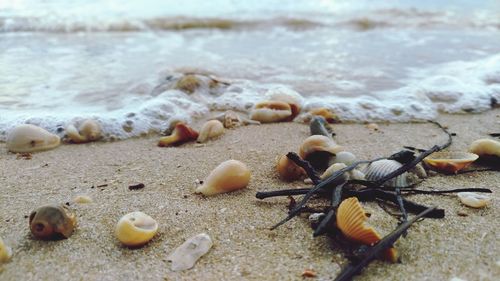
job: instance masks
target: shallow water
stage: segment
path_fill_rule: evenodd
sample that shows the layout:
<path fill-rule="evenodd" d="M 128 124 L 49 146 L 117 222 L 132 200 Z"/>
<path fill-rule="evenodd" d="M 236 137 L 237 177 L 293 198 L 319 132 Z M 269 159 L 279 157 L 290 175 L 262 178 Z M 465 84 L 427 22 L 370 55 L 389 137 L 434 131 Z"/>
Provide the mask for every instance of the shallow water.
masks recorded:
<path fill-rule="evenodd" d="M 292 88 L 303 96 L 305 109 L 325 105 L 347 120 L 379 120 L 402 121 L 433 118 L 440 112 L 477 112 L 488 110 L 495 99 L 500 101 L 500 5 L 498 1 L 410 1 L 387 1 L 375 4 L 370 1 L 261 1 L 244 3 L 220 0 L 207 2 L 199 1 L 162 1 L 161 6 L 153 1 L 60 1 L 8 0 L 0 3 L 0 139 L 13 125 L 26 122 L 41 125 L 54 132 L 72 122 L 91 117 L 101 121 L 107 134 L 123 138 L 166 129 L 172 120 L 189 120 L 210 114 L 211 110 L 231 109 L 247 112 L 255 102 L 262 100 L 267 90 L 277 87 Z M 183 72 L 193 72 L 206 73 L 232 84 L 213 91 L 205 87 L 190 95 L 171 88 Z"/>

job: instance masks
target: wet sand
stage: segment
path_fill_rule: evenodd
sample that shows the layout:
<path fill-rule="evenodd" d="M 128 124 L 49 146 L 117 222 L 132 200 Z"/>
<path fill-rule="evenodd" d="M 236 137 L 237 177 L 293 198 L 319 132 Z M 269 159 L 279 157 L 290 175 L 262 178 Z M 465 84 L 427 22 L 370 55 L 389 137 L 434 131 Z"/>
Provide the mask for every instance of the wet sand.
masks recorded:
<path fill-rule="evenodd" d="M 158 137 L 134 139 L 112 143 L 96 143 L 80 145 L 64 145 L 54 150 L 33 154 L 32 160 L 16 159 L 16 155 L 6 151 L 5 144 L 0 144 L 0 235 L 14 250 L 12 261 L 0 266 L 0 280 L 302 280 L 301 274 L 306 268 L 316 271 L 318 280 L 334 279 L 346 261 L 341 250 L 331 249 L 325 237 L 314 238 L 306 217 L 298 217 L 273 232 L 268 228 L 286 216 L 288 199 L 278 198 L 261 201 L 255 198 L 255 192 L 305 186 L 302 182 L 284 183 L 279 180 L 274 170 L 275 158 L 289 151 L 297 151 L 301 141 L 310 134 L 306 125 L 294 123 L 280 123 L 227 130 L 225 135 L 202 146 L 188 144 L 173 148 L 156 147 Z M 437 205 L 446 210 L 446 219 L 427 219 L 414 225 L 406 237 L 399 240 L 396 245 L 401 254 L 402 264 L 390 264 L 380 261 L 373 262 L 356 280 L 449 280 L 453 277 L 469 280 L 493 280 L 500 275 L 500 216 L 499 199 L 500 177 L 498 172 L 477 172 L 454 176 L 433 176 L 422 183 L 419 188 L 433 187 L 437 189 L 480 187 L 493 189 L 493 202 L 488 208 L 476 210 L 461 205 L 456 196 L 417 195 L 410 198 L 422 204 Z M 374 132 L 359 124 L 335 124 L 336 141 L 363 160 L 388 155 L 399 150 L 404 145 L 426 148 L 445 141 L 447 137 L 433 125 L 422 123 L 380 124 L 380 131 Z M 70 239 L 51 242 L 34 240 L 29 232 L 27 216 L 35 207 L 50 202 L 70 202 L 78 217 L 78 227 Z M 231 158 L 245 162 L 252 171 L 252 178 L 248 189 L 208 198 L 193 193 L 197 178 L 201 180 L 221 162 Z M 463 150 L 474 140 L 500 130 L 500 109 L 477 115 L 441 115 L 438 120 L 456 134 L 451 150 Z M 139 249 L 124 248 L 113 235 L 115 224 L 122 215 L 135 210 L 144 211 L 160 223 L 159 233 L 150 243 Z M 186 239 L 201 232 L 209 233 L 215 243 L 213 249 L 197 263 L 193 269 L 181 272 L 172 272 L 166 256 Z M 386 235 L 398 222 L 375 203 L 365 203 L 366 208 L 372 215 L 368 222 Z M 74 204 L 71 199 L 79 194 L 88 194 L 95 202 L 88 204 Z M 146 188 L 130 191 L 127 186 L 143 182 Z M 458 216 L 457 211 L 468 215 Z"/>

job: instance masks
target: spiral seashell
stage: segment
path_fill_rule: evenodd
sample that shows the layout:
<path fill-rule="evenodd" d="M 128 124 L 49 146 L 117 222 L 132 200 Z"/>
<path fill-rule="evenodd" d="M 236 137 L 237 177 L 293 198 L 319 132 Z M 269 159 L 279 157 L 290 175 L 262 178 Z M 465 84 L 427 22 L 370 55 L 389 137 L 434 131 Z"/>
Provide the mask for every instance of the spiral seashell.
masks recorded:
<path fill-rule="evenodd" d="M 363 172 L 364 172 L 367 181 L 376 181 L 380 179 L 403 166 L 402 164 L 394 160 L 384 159 L 382 160 L 374 161 L 365 168 Z M 405 187 L 409 185 L 408 177 L 408 173 L 406 172 L 384 183 L 384 186 L 391 187 Z"/>
<path fill-rule="evenodd" d="M 306 160 L 310 162 L 313 167 L 319 169 L 326 169 L 329 165 L 329 161 L 334 157 L 336 153 L 340 152 L 343 148 L 339 146 L 330 138 L 320 135 L 314 135 L 305 139 L 301 145 L 299 150 L 299 154 L 301 158 Z"/>
<path fill-rule="evenodd" d="M 300 113 L 303 101 L 303 99 L 301 95 L 293 90 L 289 88 L 280 86 L 281 87 L 276 87 L 268 90 L 265 95 L 269 100 L 274 101 L 284 102 L 290 105 L 291 111 L 291 115 L 284 121 L 291 121 Z"/>
<path fill-rule="evenodd" d="M 176 124 L 174 130 L 170 136 L 162 137 L 159 141 L 158 146 L 162 147 L 179 145 L 186 142 L 192 141 L 197 139 L 199 135 L 196 131 L 185 124 L 181 122 Z"/>
<path fill-rule="evenodd" d="M 368 217 L 367 217 L 364 210 L 356 197 L 351 197 L 342 201 L 337 210 L 336 218 L 337 226 L 346 237 L 359 243 L 372 246 L 373 245 L 381 240 L 381 236 L 377 233 L 373 227 L 367 226 L 364 224 Z M 397 262 L 397 251 L 393 248 L 388 248 L 384 254 L 385 258 L 393 262 Z"/>
<path fill-rule="evenodd" d="M 430 155 L 423 160 L 426 164 L 439 171 L 451 173 L 456 173 L 461 170 L 467 167 L 471 164 L 478 159 L 478 155 L 472 153 L 458 152 L 435 152 Z"/>
<path fill-rule="evenodd" d="M 333 159 L 332 163 L 343 163 L 348 166 L 349 166 L 355 163 L 357 159 L 355 155 L 353 153 L 346 151 L 339 151 L 341 152 L 337 152 L 334 159 Z"/>
<path fill-rule="evenodd" d="M 469 152 L 476 154 L 481 157 L 486 156 L 493 156 L 500 157 L 500 142 L 498 141 L 493 140 L 489 139 L 480 139 L 475 141 L 471 144 L 469 148 Z"/>
<path fill-rule="evenodd" d="M 201 193 L 207 196 L 228 192 L 236 190 L 241 189 L 247 186 L 250 180 L 251 175 L 249 170 L 244 163 L 236 160 L 230 160 L 223 162 L 218 166 L 211 172 L 203 183 L 196 189 L 196 193 Z"/>
<path fill-rule="evenodd" d="M 213 245 L 211 238 L 206 233 L 202 233 L 197 235 L 186 240 L 183 244 L 176 248 L 173 253 L 168 256 L 167 260 L 171 261 L 172 265 L 171 269 L 174 271 L 180 271 L 192 268 L 198 260 L 210 250 Z"/>
<path fill-rule="evenodd" d="M 197 139 L 197 142 L 201 143 L 205 142 L 209 139 L 217 137 L 223 134 L 224 132 L 224 127 L 222 123 L 220 121 L 216 120 L 210 120 L 205 123 L 200 131 L 199 135 Z"/>
<path fill-rule="evenodd" d="M 1 237 L 0 238 L 0 264 L 5 262 L 9 261 L 12 255 L 12 249 L 5 244 Z"/>
<path fill-rule="evenodd" d="M 476 208 L 481 208 L 485 207 L 491 202 L 491 198 L 488 196 L 475 193 L 471 192 L 459 192 L 461 193 L 457 193 L 457 195 L 462 203 L 463 204 L 469 207 Z"/>
<path fill-rule="evenodd" d="M 31 213 L 29 219 L 30 229 L 32 233 L 36 238 L 46 240 L 55 240 L 63 238 L 69 238 L 72 234 L 76 226 L 76 215 L 64 205 L 46 205 L 41 207 L 40 207 Z"/>
<path fill-rule="evenodd" d="M 12 130 L 9 133 L 6 140 L 7 149 L 12 152 L 20 153 L 24 153 L 40 151 L 52 149 L 60 145 L 60 137 L 49 132 L 42 128 L 29 124 L 24 124 L 16 127 Z"/>
<path fill-rule="evenodd" d="M 292 110 L 289 104 L 284 102 L 276 101 L 264 101 L 256 104 L 250 115 L 250 119 L 264 123 L 268 123 L 285 121 L 292 116 Z"/>
<path fill-rule="evenodd" d="M 144 213 L 139 211 L 134 211 L 136 212 L 129 213 L 123 216 L 118 222 L 115 229 L 115 235 L 120 242 L 125 245 L 130 247 L 134 247 L 141 246 L 145 244 L 151 240 L 157 232 L 158 228 L 158 223 L 153 218 L 148 215 Z"/>
<path fill-rule="evenodd" d="M 305 176 L 307 174 L 306 173 L 303 168 L 302 168 L 289 159 L 286 155 L 283 155 L 278 159 L 276 169 L 281 179 L 285 181 L 293 181 L 301 178 Z"/>
<path fill-rule="evenodd" d="M 101 138 L 101 130 L 102 132 L 100 125 L 96 121 L 91 119 L 86 119 L 80 126 L 78 130 L 76 128 L 72 123 L 66 129 L 66 134 L 70 140 L 74 143 L 83 143 L 88 142 L 95 141 Z"/>

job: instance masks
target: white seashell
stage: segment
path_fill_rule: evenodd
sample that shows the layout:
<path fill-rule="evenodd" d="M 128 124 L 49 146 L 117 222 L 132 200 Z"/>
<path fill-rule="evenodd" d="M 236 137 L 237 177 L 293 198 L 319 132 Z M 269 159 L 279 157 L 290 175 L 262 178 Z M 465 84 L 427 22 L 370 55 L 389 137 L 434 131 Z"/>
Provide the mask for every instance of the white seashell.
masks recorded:
<path fill-rule="evenodd" d="M 493 156 L 500 157 L 500 142 L 494 140 L 488 139 L 480 139 L 475 141 L 471 144 L 469 148 L 469 152 L 476 154 L 480 156 L 486 156 L 488 155 Z"/>
<path fill-rule="evenodd" d="M 205 123 L 202 128 L 196 141 L 201 143 L 205 142 L 209 139 L 217 137 L 223 134 L 224 132 L 224 126 L 220 121 L 216 120 L 210 120 Z"/>
<path fill-rule="evenodd" d="M 228 192 L 243 188 L 247 186 L 250 180 L 251 175 L 249 170 L 245 164 L 239 161 L 235 160 L 230 160 L 223 162 L 219 165 L 210 173 L 206 179 L 203 184 L 196 189 L 196 193 L 201 193 L 207 196 Z"/>
<path fill-rule="evenodd" d="M 213 245 L 213 243 L 208 234 L 202 233 L 188 239 L 181 245 L 175 249 L 173 253 L 169 255 L 167 259 L 172 262 L 171 270 L 175 271 L 179 271 L 189 269 L 193 267 L 198 260 L 210 250 Z"/>
<path fill-rule="evenodd" d="M 18 126 L 11 131 L 9 133 L 6 140 L 7 149 L 12 152 L 18 152 L 23 153 L 40 151 L 52 149 L 56 147 L 60 144 L 60 138 L 56 135 L 49 132 L 42 128 L 32 125 L 28 124 L 24 124 Z"/>
<path fill-rule="evenodd" d="M 326 213 L 313 213 L 311 214 L 310 214 L 308 218 L 309 222 L 314 223 L 315 223 L 319 222 L 320 218 L 326 215 L 324 214 Z"/>
<path fill-rule="evenodd" d="M 225 128 L 233 128 L 238 127 L 244 125 L 260 125 L 259 121 L 252 120 L 242 117 L 235 112 L 230 110 L 226 111 L 226 112 L 216 116 L 212 119 L 222 122 Z"/>
<path fill-rule="evenodd" d="M 6 245 L 5 244 L 3 241 L 1 237 L 0 238 L 0 264 L 4 262 L 6 262 L 11 258 L 12 254 L 12 249 Z"/>
<path fill-rule="evenodd" d="M 357 160 L 355 155 L 353 153 L 346 151 L 341 151 L 337 153 L 333 161 L 333 163 L 343 163 L 347 165 L 348 166 L 352 165 Z"/>
<path fill-rule="evenodd" d="M 304 99 L 299 93 L 287 87 L 282 86 L 278 86 L 268 90 L 265 95 L 269 100 L 276 101 L 284 102 L 289 104 L 291 108 L 292 112 L 291 116 L 288 118 L 291 120 L 299 114 L 301 110 Z"/>
<path fill-rule="evenodd" d="M 101 127 L 96 121 L 91 119 L 87 119 L 80 125 L 78 131 L 73 124 L 68 125 L 66 129 L 66 134 L 71 141 L 75 143 L 82 143 L 89 142 L 97 140 L 101 138 Z"/>
<path fill-rule="evenodd" d="M 426 177 L 428 176 L 426 171 L 421 163 L 418 163 L 415 167 L 409 170 L 410 172 L 414 174 L 420 179 L 428 178 Z"/>
<path fill-rule="evenodd" d="M 158 228 L 158 224 L 153 218 L 146 214 L 142 212 L 137 211 L 124 215 L 118 222 L 115 231 L 115 235 L 119 241 L 123 243 L 124 245 L 134 247 L 143 245 L 150 241 L 154 236 L 157 232 Z"/>
<path fill-rule="evenodd" d="M 354 169 L 349 172 L 350 179 L 357 180 L 366 180 L 366 177 L 364 173 L 357 169 Z"/>
<path fill-rule="evenodd" d="M 329 177 L 334 173 L 337 171 L 347 167 L 347 165 L 343 163 L 333 163 L 320 177 L 321 179 L 325 179 Z M 351 179 L 360 180 L 365 180 L 365 174 L 360 171 L 356 169 L 354 169 L 350 171 L 346 173 L 345 173 L 347 177 L 347 180 Z"/>
<path fill-rule="evenodd" d="M 306 159 L 309 155 L 315 152 L 330 152 L 331 154 L 335 154 L 341 151 L 342 147 L 338 145 L 330 138 L 320 135 L 314 135 L 305 139 L 301 145 L 299 150 L 299 154 L 302 159 Z"/>
<path fill-rule="evenodd" d="M 461 193 L 457 193 L 457 195 L 462 203 L 467 206 L 475 208 L 482 208 L 486 206 L 491 202 L 491 198 L 488 196 L 475 193 L 471 192 L 459 192 Z"/>
<path fill-rule="evenodd" d="M 76 203 L 81 204 L 91 203 L 93 202 L 92 198 L 86 195 L 78 195 L 72 200 Z"/>
<path fill-rule="evenodd" d="M 380 179 L 401 167 L 402 167 L 402 164 L 394 160 L 383 159 L 373 162 L 366 167 L 364 171 L 365 176 L 367 181 L 376 181 Z M 406 172 L 390 180 L 385 183 L 384 186 L 393 187 L 405 187 L 409 185 L 408 180 L 408 175 Z"/>
<path fill-rule="evenodd" d="M 268 123 L 284 121 L 288 119 L 292 114 L 292 110 L 289 104 L 284 102 L 276 101 L 263 101 L 255 104 L 254 109 L 251 111 L 250 118 L 257 121 L 264 123 Z"/>

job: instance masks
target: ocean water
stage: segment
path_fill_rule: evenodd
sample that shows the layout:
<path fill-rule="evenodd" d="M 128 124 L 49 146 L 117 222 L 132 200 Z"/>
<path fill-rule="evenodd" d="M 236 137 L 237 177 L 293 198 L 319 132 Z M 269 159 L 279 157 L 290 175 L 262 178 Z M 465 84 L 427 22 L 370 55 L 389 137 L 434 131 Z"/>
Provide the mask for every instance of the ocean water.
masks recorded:
<path fill-rule="evenodd" d="M 500 1 L 389 1 L 299 0 L 243 1 L 217 0 L 210 1 L 98 0 L 1 0 L 0 5 L 0 140 L 5 139 L 6 133 L 16 124 L 27 123 L 39 125 L 59 134 L 66 125 L 91 117 L 100 121 L 107 137 L 126 138 L 165 130 L 173 120 L 189 121 L 214 115 L 214 111 L 235 110 L 247 114 L 255 103 L 264 99 L 268 91 L 293 90 L 302 95 L 304 110 L 316 107 L 329 107 L 344 120 L 365 121 L 372 120 L 403 121 L 432 119 L 442 112 L 472 114 L 490 109 L 500 98 Z M 196 73 L 203 85 L 193 93 L 186 93 L 175 89 L 176 82 L 186 73 Z"/>

